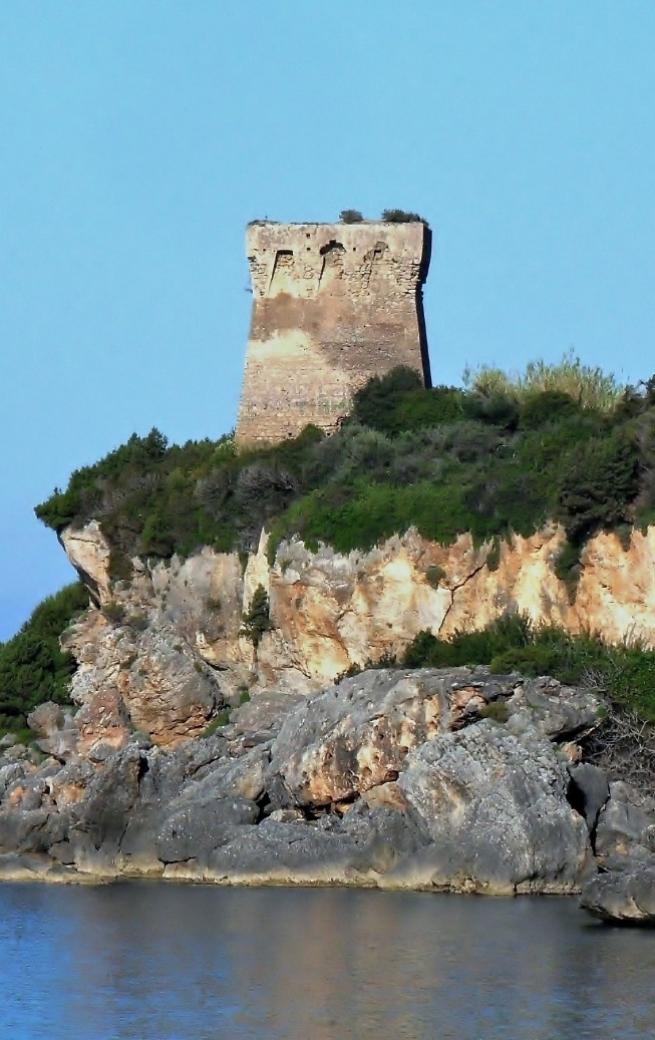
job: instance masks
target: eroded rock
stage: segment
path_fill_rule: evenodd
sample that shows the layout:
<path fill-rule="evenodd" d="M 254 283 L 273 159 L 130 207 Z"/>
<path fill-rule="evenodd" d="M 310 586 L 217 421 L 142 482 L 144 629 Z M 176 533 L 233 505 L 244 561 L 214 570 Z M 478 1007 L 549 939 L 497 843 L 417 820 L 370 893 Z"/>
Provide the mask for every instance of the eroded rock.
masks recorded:
<path fill-rule="evenodd" d="M 397 872 L 397 879 L 417 887 L 431 886 L 500 893 L 521 891 L 574 892 L 591 858 L 587 831 L 581 816 L 572 809 L 566 798 L 568 778 L 551 745 L 533 733 L 530 738 L 519 739 L 494 722 L 483 720 L 459 732 L 443 734 L 421 746 L 411 754 L 397 783 L 430 839 L 429 848 Z"/>
<path fill-rule="evenodd" d="M 457 631 L 479 630 L 508 612 L 525 614 L 536 624 L 555 624 L 573 633 L 595 630 L 611 643 L 637 636 L 647 645 L 655 645 L 655 526 L 644 532 L 633 530 L 626 548 L 616 534 L 603 531 L 587 542 L 583 551 L 575 601 L 556 573 L 555 565 L 565 537 L 562 528 L 552 524 L 526 538 L 515 534 L 502 543 L 488 566 L 492 543 L 476 545 L 467 533 L 446 547 L 423 538 L 413 529 L 368 550 L 339 553 L 325 545 L 312 552 L 297 538 L 281 543 L 272 564 L 268 560 L 265 532 L 243 568 L 237 553 L 218 553 L 206 547 L 184 560 L 175 557 L 153 564 L 135 559 L 132 580 L 118 583 L 109 580 L 109 545 L 95 520 L 83 529 L 64 531 L 61 538 L 72 563 L 89 578 L 88 585 L 105 608 L 116 602 L 128 615 L 144 617 L 150 628 L 218 671 L 224 701 L 237 704 L 240 688 L 313 693 L 353 666 L 388 655 L 399 655 L 419 632 L 427 629 L 446 638 Z M 243 633 L 242 619 L 257 584 L 269 591 L 272 624 L 256 651 Z M 101 645 L 96 635 L 86 642 L 91 654 Z M 85 649 L 71 647 L 77 658 L 85 664 Z"/>
<path fill-rule="evenodd" d="M 273 691 L 236 708 L 229 723 L 210 737 L 155 747 L 133 732 L 121 735 L 122 746 L 94 745 L 88 755 L 62 764 L 52 757 L 39 765 L 7 749 L 0 764 L 4 793 L 0 806 L 0 855 L 49 856 L 58 869 L 88 877 L 157 876 L 237 882 L 333 883 L 486 892 L 569 892 L 577 889 L 589 869 L 592 846 L 582 807 L 570 803 L 568 761 L 557 743 L 587 721 L 590 704 L 585 694 L 565 688 L 558 708 L 559 684 L 490 675 L 486 669 L 415 670 L 386 669 L 364 672 L 309 699 Z M 484 717 L 489 705 L 500 705 L 503 723 Z"/>
<path fill-rule="evenodd" d="M 635 863 L 623 870 L 599 873 L 584 886 L 581 899 L 581 906 L 596 916 L 608 922 L 655 924 L 655 858 L 643 863 Z"/>

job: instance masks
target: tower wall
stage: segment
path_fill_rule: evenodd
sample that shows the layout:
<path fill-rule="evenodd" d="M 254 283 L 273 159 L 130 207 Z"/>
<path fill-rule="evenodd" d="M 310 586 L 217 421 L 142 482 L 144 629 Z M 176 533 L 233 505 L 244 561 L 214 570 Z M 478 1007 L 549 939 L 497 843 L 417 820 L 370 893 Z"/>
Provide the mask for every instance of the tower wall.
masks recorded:
<path fill-rule="evenodd" d="M 373 375 L 381 375 L 400 364 L 416 369 L 429 386 L 430 377 L 424 329 L 421 288 L 429 265 L 430 231 L 422 222 L 403 223 L 309 224 L 254 223 L 247 228 L 246 245 L 253 295 L 252 315 L 236 438 L 240 445 L 277 442 L 300 432 L 310 422 L 330 433 L 350 409 L 353 393 Z"/>

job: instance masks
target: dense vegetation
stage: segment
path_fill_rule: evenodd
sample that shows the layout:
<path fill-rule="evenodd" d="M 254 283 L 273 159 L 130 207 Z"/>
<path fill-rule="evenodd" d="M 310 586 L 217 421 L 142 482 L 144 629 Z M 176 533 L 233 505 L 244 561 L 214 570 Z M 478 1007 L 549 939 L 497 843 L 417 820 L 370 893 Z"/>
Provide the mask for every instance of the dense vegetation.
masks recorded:
<path fill-rule="evenodd" d="M 26 725 L 26 716 L 36 705 L 49 700 L 61 704 L 68 703 L 69 680 L 74 670 L 74 661 L 71 655 L 60 649 L 59 638 L 74 616 L 88 605 L 88 597 L 81 583 L 73 583 L 42 602 L 15 636 L 0 646 L 0 731 L 23 731 Z"/>
<path fill-rule="evenodd" d="M 613 646 L 592 635 L 572 635 L 557 627 L 532 625 L 523 615 L 505 616 L 479 632 L 457 633 L 448 641 L 438 638 L 428 631 L 420 632 L 406 650 L 401 663 L 407 667 L 450 667 L 485 664 L 496 674 L 518 673 L 525 676 L 550 675 L 566 684 L 592 684 L 604 693 L 616 707 L 632 706 L 646 719 L 655 723 L 655 651 L 646 650 L 637 643 Z"/>
<path fill-rule="evenodd" d="M 515 380 L 489 369 L 468 375 L 468 386 L 424 389 L 415 372 L 403 368 L 371 381 L 356 396 L 352 413 L 335 435 L 327 439 L 313 427 L 276 447 L 237 452 L 232 437 L 170 446 L 158 431 L 130 440 L 96 464 L 74 472 L 66 490 L 58 490 L 35 511 L 44 522 L 55 530 L 97 517 L 115 548 L 112 564 L 115 577 L 129 576 L 128 554 L 168 557 L 176 552 L 183 555 L 204 544 L 223 550 L 247 551 L 255 545 L 263 522 L 273 531 L 273 544 L 296 532 L 312 546 L 323 540 L 343 551 L 367 547 L 414 524 L 424 536 L 447 544 L 465 530 L 478 541 L 504 538 L 512 531 L 527 535 L 553 517 L 564 525 L 570 542 L 559 563 L 562 577 L 574 575 L 581 545 L 602 527 L 622 531 L 655 519 L 655 378 L 637 388 L 621 388 L 612 378 L 569 357 L 557 366 L 534 365 Z"/>

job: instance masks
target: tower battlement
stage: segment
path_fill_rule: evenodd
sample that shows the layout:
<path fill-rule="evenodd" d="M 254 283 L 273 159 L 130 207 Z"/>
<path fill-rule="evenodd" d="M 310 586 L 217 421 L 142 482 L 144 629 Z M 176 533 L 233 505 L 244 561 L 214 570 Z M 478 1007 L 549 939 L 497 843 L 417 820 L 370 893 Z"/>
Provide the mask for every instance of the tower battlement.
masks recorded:
<path fill-rule="evenodd" d="M 416 369 L 429 386 L 430 378 L 422 308 L 422 289 L 430 259 L 431 233 L 427 226 L 418 221 L 405 223 L 305 224 L 252 223 L 246 231 L 246 249 L 252 286 L 253 306 L 237 432 L 238 444 L 274 443 L 298 433 L 310 422 L 330 433 L 351 408 L 353 394 L 373 375 L 381 375 L 400 364 Z"/>

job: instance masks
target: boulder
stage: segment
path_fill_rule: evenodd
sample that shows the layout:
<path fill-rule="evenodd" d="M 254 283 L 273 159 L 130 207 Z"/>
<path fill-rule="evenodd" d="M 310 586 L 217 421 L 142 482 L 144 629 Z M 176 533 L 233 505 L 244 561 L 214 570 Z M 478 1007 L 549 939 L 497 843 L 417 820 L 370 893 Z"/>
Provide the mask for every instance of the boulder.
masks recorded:
<path fill-rule="evenodd" d="M 519 739 L 497 723 L 485 719 L 459 732 L 441 734 L 410 753 L 397 783 L 428 840 L 427 847 L 412 860 L 401 864 L 392 876 L 393 883 L 409 887 L 427 887 L 495 893 L 576 891 L 592 857 L 587 830 L 582 817 L 570 807 L 566 797 L 568 777 L 552 746 L 533 732 L 531 739 Z"/>
<path fill-rule="evenodd" d="M 156 838 L 156 849 L 158 858 L 165 863 L 185 861 L 193 858 L 197 861 L 205 862 L 213 851 L 237 835 L 240 827 L 254 824 L 259 812 L 253 802 L 243 798 L 213 799 L 204 800 L 188 797 L 179 802 L 163 824 Z"/>
<path fill-rule="evenodd" d="M 113 755 L 106 768 L 96 774 L 89 784 L 85 798 L 71 808 L 73 821 L 68 838 L 75 850 L 75 862 L 79 869 L 93 873 L 116 873 L 116 864 L 122 840 L 127 828 L 130 816 L 137 803 L 141 779 L 148 768 L 147 756 L 133 745 L 129 745 Z"/>
<path fill-rule="evenodd" d="M 625 870 L 604 872 L 599 873 L 587 882 L 583 888 L 580 903 L 582 907 L 601 919 L 609 922 L 655 924 L 655 859 L 652 858 L 646 862 L 629 864 Z"/>
<path fill-rule="evenodd" d="M 510 717 L 510 727 L 515 733 L 526 726 L 535 730 L 548 739 L 564 741 L 583 733 L 593 725 L 597 719 L 599 707 L 598 699 L 591 691 L 576 687 L 566 686 L 546 675 L 535 679 L 522 680 L 518 675 L 515 679 L 516 690 L 508 706 Z"/>
<path fill-rule="evenodd" d="M 596 855 L 609 866 L 623 859 L 645 859 L 649 857 L 654 841 L 655 815 L 655 803 L 629 784 L 619 781 L 610 784 L 610 796 L 599 815 L 596 831 L 595 844 Z"/>
<path fill-rule="evenodd" d="M 410 750 L 448 727 L 451 722 L 451 709 L 458 722 L 467 703 L 473 699 L 476 710 L 484 701 L 469 669 L 442 672 L 427 669 L 413 672 L 382 669 L 360 674 L 307 701 L 286 718 L 271 750 L 271 770 L 278 773 L 288 794 L 289 804 L 323 806 L 349 799 L 378 785 L 398 778 Z"/>
<path fill-rule="evenodd" d="M 590 834 L 595 832 L 599 814 L 609 798 L 610 792 L 609 784 L 606 775 L 602 769 L 589 763 L 582 762 L 568 767 L 572 787 L 569 791 L 569 800 L 584 815 Z"/>
<path fill-rule="evenodd" d="M 111 621 L 99 610 L 90 610 L 66 632 L 66 646 L 78 659 L 78 668 L 72 679 L 71 699 L 81 707 L 76 719 L 80 735 L 79 752 L 85 756 L 102 748 L 100 758 L 125 745 L 134 731 L 141 732 L 159 746 L 174 746 L 202 734 L 215 710 L 222 702 L 222 696 L 213 671 L 165 621 L 158 617 L 156 623 L 129 603 L 117 603 Z"/>
<path fill-rule="evenodd" d="M 37 745 L 45 753 L 64 761 L 72 757 L 77 751 L 78 732 L 73 717 L 72 711 L 48 700 L 38 706 L 27 716 L 27 724 L 37 735 Z"/>

